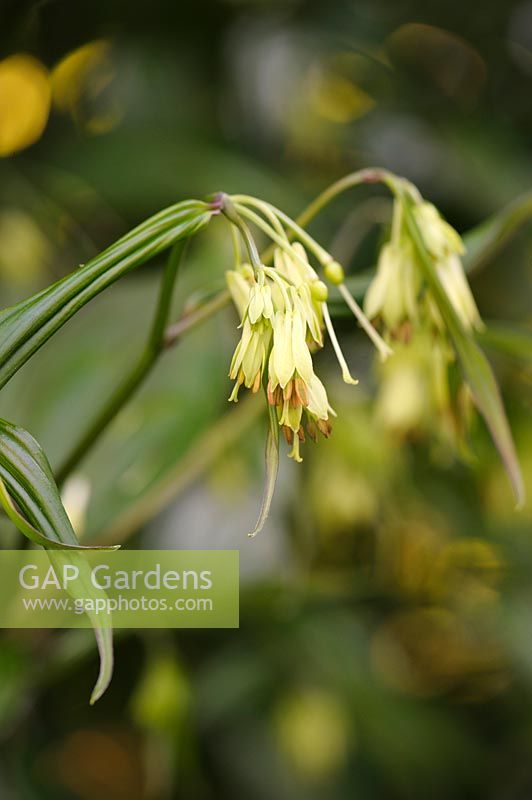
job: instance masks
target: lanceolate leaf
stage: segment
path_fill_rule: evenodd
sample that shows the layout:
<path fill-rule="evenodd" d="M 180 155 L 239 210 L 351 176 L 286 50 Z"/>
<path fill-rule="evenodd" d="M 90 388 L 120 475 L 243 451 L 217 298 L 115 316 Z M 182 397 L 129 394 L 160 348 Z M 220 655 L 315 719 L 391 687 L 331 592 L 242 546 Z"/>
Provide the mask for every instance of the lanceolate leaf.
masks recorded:
<path fill-rule="evenodd" d="M 101 254 L 61 280 L 34 296 L 0 313 L 0 389 L 21 366 L 67 321 L 89 301 L 123 275 L 181 239 L 192 235 L 207 224 L 213 214 L 208 205 L 199 201 L 185 201 L 159 213 L 119 240 Z"/>
<path fill-rule="evenodd" d="M 46 548 L 52 564 L 60 566 L 66 563 L 75 563 L 79 570 L 80 579 L 69 592 L 73 598 L 88 599 L 97 595 L 105 598 L 105 593 L 92 585 L 89 575 L 89 565 L 82 553 L 74 551 L 94 548 L 82 548 L 77 539 L 61 500 L 47 459 L 39 445 L 32 436 L 23 429 L 0 419 L 0 500 L 9 517 L 24 535 Z M 93 625 L 100 655 L 100 670 L 98 680 L 90 701 L 95 702 L 105 690 L 111 678 L 113 662 L 112 631 L 109 615 L 89 614 Z M 105 550 L 117 548 L 99 547 Z"/>
<path fill-rule="evenodd" d="M 420 230 L 410 210 L 410 201 L 405 198 L 404 203 L 406 221 L 417 250 L 421 266 L 452 340 L 466 379 L 478 409 L 483 416 L 501 456 L 512 485 L 518 505 L 522 505 L 524 498 L 524 485 L 514 444 L 497 383 L 490 365 L 482 351 L 472 336 L 465 330 L 458 317 L 440 282 L 432 259 L 426 250 Z"/>

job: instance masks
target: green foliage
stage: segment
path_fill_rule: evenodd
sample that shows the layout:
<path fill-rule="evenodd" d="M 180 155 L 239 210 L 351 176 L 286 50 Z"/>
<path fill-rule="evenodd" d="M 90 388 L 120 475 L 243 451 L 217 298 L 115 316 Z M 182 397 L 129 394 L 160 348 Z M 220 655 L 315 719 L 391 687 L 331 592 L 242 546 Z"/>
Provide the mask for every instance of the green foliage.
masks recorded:
<path fill-rule="evenodd" d="M 40 446 L 28 432 L 4 420 L 0 420 L 0 501 L 11 520 L 28 539 L 48 549 L 61 550 L 78 550 L 95 548 L 82 546 L 77 539 L 60 497 L 50 465 Z M 96 549 L 117 549 L 100 547 Z M 16 502 L 16 506 L 12 503 L 13 498 Z"/>
<path fill-rule="evenodd" d="M 211 216 L 205 204 L 193 201 L 186 201 L 159 213 L 120 239 L 101 254 L 66 277 L 31 298 L 4 310 L 0 315 L 0 388 L 4 385 L 29 358 L 63 325 L 88 302 L 122 276 L 182 239 L 193 235 L 207 223 Z"/>

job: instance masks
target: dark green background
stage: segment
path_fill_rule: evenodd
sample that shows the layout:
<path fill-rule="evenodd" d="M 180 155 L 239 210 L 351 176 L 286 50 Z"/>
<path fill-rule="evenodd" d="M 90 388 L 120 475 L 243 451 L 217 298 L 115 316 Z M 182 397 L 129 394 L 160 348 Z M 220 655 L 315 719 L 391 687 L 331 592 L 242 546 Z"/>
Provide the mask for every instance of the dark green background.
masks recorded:
<path fill-rule="evenodd" d="M 250 800 L 483 798 L 522 800 L 532 793 L 532 515 L 529 505 L 516 515 L 501 465 L 481 424 L 474 425 L 470 455 L 458 459 L 424 430 L 402 442 L 383 431 L 374 415 L 376 383 L 371 351 L 349 317 L 336 324 L 346 353 L 362 384 L 353 391 L 339 384 L 329 351 L 317 362 L 339 416 L 332 439 L 306 451 L 302 466 L 284 462 L 270 523 L 255 542 L 246 541 L 260 502 L 264 424 L 260 407 L 240 405 L 229 419 L 227 368 L 237 336 L 233 314 L 227 310 L 173 349 L 80 468 L 93 489 L 85 537 L 122 537 L 131 547 L 239 547 L 242 567 L 241 628 L 237 631 L 144 632 L 117 636 L 115 676 L 111 688 L 93 709 L 87 703 L 98 662 L 90 633 L 5 632 L 0 653 L 0 796 L 12 800 L 136 800 L 242 798 Z M 170 203 L 222 189 L 260 195 L 295 215 L 314 194 L 348 171 L 377 163 L 414 181 L 463 234 L 530 188 L 532 132 L 532 4 L 528 2 L 335 1 L 113 2 L 0 0 L 0 57 L 29 51 L 51 69 L 67 52 L 102 36 L 112 42 L 112 78 L 102 91 L 85 91 L 77 120 L 55 110 L 37 144 L 0 162 L 0 212 L 17 208 L 37 224 L 49 248 L 32 275 L 0 270 L 3 306 L 30 294 L 89 258 L 139 221 Z M 1 394 L 0 414 L 32 431 L 55 465 L 141 348 L 163 262 L 134 273 L 82 312 L 22 370 Z M 473 289 L 486 320 L 530 331 L 532 231 L 527 225 L 471 276 Z M 383 193 L 364 190 L 340 200 L 311 229 L 354 273 L 374 265 L 378 230 L 389 209 Z M 489 351 L 501 383 L 530 493 L 532 489 L 531 358 L 527 349 L 522 358 Z M 224 221 L 217 221 L 192 245 L 176 299 L 175 317 L 189 298 L 221 285 L 232 254 Z M 351 119 L 337 87 L 348 84 L 372 98 L 373 107 Z M 120 121 L 105 135 L 89 135 L 85 121 L 118 108 Z M 3 522 L 4 546 L 15 546 L 19 537 Z"/>

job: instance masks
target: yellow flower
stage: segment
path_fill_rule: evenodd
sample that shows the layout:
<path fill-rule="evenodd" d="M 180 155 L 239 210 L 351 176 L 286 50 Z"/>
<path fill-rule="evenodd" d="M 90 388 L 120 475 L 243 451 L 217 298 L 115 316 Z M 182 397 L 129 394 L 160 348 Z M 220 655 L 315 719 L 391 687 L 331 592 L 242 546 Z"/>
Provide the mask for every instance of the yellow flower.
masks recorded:
<path fill-rule="evenodd" d="M 460 256 L 465 252 L 465 247 L 457 231 L 442 218 L 436 208 L 431 203 L 423 202 L 415 206 L 413 213 L 422 235 L 425 245 L 435 261 L 437 273 L 441 283 L 450 301 L 462 323 L 467 329 L 475 328 L 482 329 L 483 324 L 465 274 Z"/>
<path fill-rule="evenodd" d="M 451 254 L 437 263 L 437 273 L 445 291 L 459 318 L 466 329 L 474 328 L 481 331 L 484 326 L 464 271 L 460 258 L 457 254 Z"/>
<path fill-rule="evenodd" d="M 366 294 L 363 308 L 370 319 L 380 317 L 389 332 L 393 335 L 401 334 L 399 326 L 406 321 L 415 323 L 421 318 L 430 317 L 439 329 L 444 327 L 431 292 L 422 293 L 423 283 L 421 271 L 418 265 L 414 244 L 403 222 L 401 201 L 395 200 L 391 240 L 381 248 L 376 274 Z M 413 214 L 428 252 L 432 259 L 442 287 L 465 328 L 482 328 L 482 322 L 464 271 L 460 256 L 465 249 L 461 238 L 455 229 L 444 220 L 432 203 L 420 202 L 413 207 Z"/>
<path fill-rule="evenodd" d="M 245 269 L 238 270 L 226 271 L 226 281 L 233 301 L 242 320 L 246 311 L 249 302 L 250 288 L 249 282 L 246 278 Z M 251 268 L 249 266 L 250 275 L 253 276 Z"/>
<path fill-rule="evenodd" d="M 420 202 L 414 207 L 413 212 L 416 221 L 421 231 L 426 246 L 431 255 L 437 260 L 445 259 L 449 254 L 462 254 L 466 251 L 461 238 L 455 229 L 443 219 L 434 205 L 427 202 Z"/>
<path fill-rule="evenodd" d="M 417 316 L 417 302 L 420 286 L 420 278 L 415 261 L 413 246 L 410 240 L 403 237 L 400 242 L 388 242 L 381 250 L 378 262 L 376 275 L 366 294 L 364 302 L 364 311 L 370 319 L 380 316 L 387 327 L 392 330 L 405 320 L 414 320 Z"/>
<path fill-rule="evenodd" d="M 323 316 L 321 303 L 327 300 L 328 293 L 326 285 L 319 279 L 317 274 L 308 261 L 306 252 L 300 242 L 292 244 L 292 249 L 298 258 L 291 258 L 287 253 L 280 249 L 276 249 L 274 256 L 274 262 L 277 272 L 288 280 L 296 289 L 293 298 L 305 320 L 314 342 L 319 346 L 323 345 L 322 331 L 323 327 Z"/>
<path fill-rule="evenodd" d="M 299 441 L 304 441 L 304 430 L 301 424 L 303 409 L 312 424 L 308 433 L 314 439 L 316 427 L 327 437 L 330 433 L 330 425 L 326 424 L 331 410 L 325 388 L 314 372 L 311 354 L 306 339 L 306 320 L 295 304 L 290 311 L 277 312 L 274 323 L 273 344 L 269 360 L 269 377 L 267 391 L 269 404 L 277 406 L 278 418 L 288 442 L 294 446 L 289 456 L 299 461 Z"/>
<path fill-rule="evenodd" d="M 262 285 L 254 285 L 250 291 L 247 312 L 250 321 L 253 325 L 262 317 L 269 320 L 274 316 L 274 313 L 271 294 L 271 290 L 268 284 Z"/>
<path fill-rule="evenodd" d="M 270 382 L 274 388 L 279 384 L 283 390 L 296 373 L 308 384 L 313 373 L 312 358 L 305 338 L 306 322 L 297 308 L 277 313 L 274 322 L 273 347 L 271 351 L 269 362 L 269 370 Z"/>
<path fill-rule="evenodd" d="M 230 400 L 236 401 L 242 384 L 256 393 L 262 384 L 265 370 L 267 370 L 266 393 L 268 403 L 276 409 L 277 419 L 287 441 L 293 447 L 289 456 L 300 462 L 299 445 L 305 438 L 305 427 L 308 435 L 315 440 L 319 430 L 326 438 L 331 432 L 329 416 L 334 413 L 329 404 L 326 389 L 314 371 L 311 350 L 323 345 L 323 307 L 327 289 L 310 266 L 302 245 L 293 245 L 293 257 L 277 250 L 274 257 L 275 268 L 263 267 L 256 277 L 248 266 L 227 273 L 228 286 L 236 306 L 241 315 L 241 337 L 232 359 L 229 375 L 236 382 Z"/>
<path fill-rule="evenodd" d="M 266 365 L 272 333 L 271 325 L 260 318 L 254 325 L 247 316 L 242 323 L 242 335 L 231 361 L 229 376 L 236 381 L 230 400 L 237 401 L 239 388 L 243 384 L 255 393 L 259 390 L 264 369 Z"/>

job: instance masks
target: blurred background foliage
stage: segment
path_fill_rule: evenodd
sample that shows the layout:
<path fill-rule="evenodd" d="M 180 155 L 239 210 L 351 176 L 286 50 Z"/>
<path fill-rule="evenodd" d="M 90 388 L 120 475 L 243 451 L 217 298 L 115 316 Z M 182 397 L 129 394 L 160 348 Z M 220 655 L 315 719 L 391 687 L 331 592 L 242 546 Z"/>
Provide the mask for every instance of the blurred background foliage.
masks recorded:
<path fill-rule="evenodd" d="M 234 313 L 226 309 L 170 350 L 65 487 L 65 500 L 85 541 L 120 540 L 131 547 L 238 548 L 242 558 L 241 630 L 118 633 L 114 684 L 94 709 L 86 703 L 97 660 L 90 632 L 5 632 L 0 651 L 0 796 L 9 800 L 163 800 L 167 798 L 495 798 L 519 800 L 532 794 L 532 505 L 516 515 L 501 466 L 481 423 L 474 424 L 471 446 L 458 460 L 431 403 L 430 354 L 422 347 L 404 353 L 379 376 L 369 347 L 348 319 L 338 321 L 349 358 L 361 380 L 356 390 L 333 383 L 331 394 L 339 415 L 331 440 L 307 449 L 302 467 L 283 463 L 272 518 L 260 538 L 245 540 L 260 500 L 264 427 L 261 405 L 249 400 L 229 409 L 227 367 L 236 339 Z M 405 175 L 464 233 L 530 190 L 532 143 L 532 2 L 528 0 L 356 0 L 219 0 L 127 0 L 0 0 L 0 284 L 3 306 L 25 297 L 75 268 L 145 217 L 178 200 L 222 189 L 260 195 L 295 215 L 314 194 L 345 172 L 375 163 Z M 1 416 L 30 429 L 56 466 L 143 345 L 163 264 L 155 262 L 127 277 L 78 315 L 11 382 L 1 395 Z M 532 492 L 531 226 L 525 220 L 508 243 L 478 262 L 470 278 L 483 315 L 495 327 L 489 351 L 501 382 L 530 496 Z M 337 202 L 311 229 L 354 274 L 371 269 L 389 201 L 378 192 L 364 189 Z M 175 318 L 221 285 L 232 254 L 224 222 L 214 221 L 189 249 L 175 304 Z M 2 520 L 3 546 L 18 546 L 18 535 Z M 325 351 L 318 366 L 326 373 L 330 359 Z"/>

